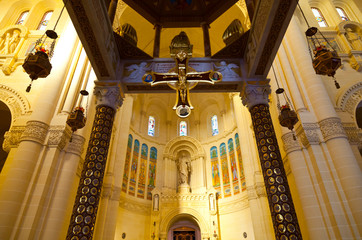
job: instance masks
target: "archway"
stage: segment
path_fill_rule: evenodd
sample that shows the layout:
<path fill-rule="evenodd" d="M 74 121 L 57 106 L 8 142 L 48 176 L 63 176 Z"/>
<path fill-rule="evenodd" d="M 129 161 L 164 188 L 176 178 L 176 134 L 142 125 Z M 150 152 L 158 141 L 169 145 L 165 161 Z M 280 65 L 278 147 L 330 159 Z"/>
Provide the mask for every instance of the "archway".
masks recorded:
<path fill-rule="evenodd" d="M 0 117 L 1 115 L 0 122 L 0 147 L 1 145 L 0 152 L 0 173 L 2 169 L 6 160 L 8 153 L 9 152 L 4 151 L 3 147 L 4 137 L 5 132 L 9 130 L 11 123 L 11 114 L 10 110 L 7 106 L 6 104 L 1 101 L 0 102 Z"/>
<path fill-rule="evenodd" d="M 178 215 L 173 218 L 168 231 L 167 238 L 169 240 L 201 240 L 201 234 L 200 229 L 198 224 L 191 215 L 185 214 L 182 214 Z"/>

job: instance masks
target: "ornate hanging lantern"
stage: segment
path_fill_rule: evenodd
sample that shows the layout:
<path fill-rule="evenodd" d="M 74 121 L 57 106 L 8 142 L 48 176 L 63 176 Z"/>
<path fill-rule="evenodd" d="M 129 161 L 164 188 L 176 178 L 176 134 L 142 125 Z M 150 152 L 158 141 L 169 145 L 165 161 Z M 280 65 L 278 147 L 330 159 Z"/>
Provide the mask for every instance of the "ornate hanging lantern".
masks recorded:
<path fill-rule="evenodd" d="M 69 115 L 67 121 L 66 120 L 67 125 L 71 127 L 73 133 L 79 129 L 83 128 L 85 126 L 86 122 L 86 111 L 88 103 L 88 97 L 89 93 L 85 90 L 81 90 L 83 91 L 80 91 L 81 97 L 79 103 L 80 104 L 76 107 L 74 109 Z M 86 107 L 84 107 L 82 106 L 84 101 L 86 102 Z"/>
<path fill-rule="evenodd" d="M 334 81 L 336 88 L 339 89 L 340 87 L 339 83 L 336 80 L 335 75 L 336 71 L 341 65 L 341 59 L 338 55 L 336 51 L 325 36 L 315 27 L 310 27 L 308 22 L 301 8 L 298 3 L 298 6 L 307 24 L 308 28 L 306 32 L 305 32 L 307 39 L 309 51 L 312 59 L 313 68 L 315 69 L 316 74 L 321 75 L 326 75 L 332 77 Z"/>
<path fill-rule="evenodd" d="M 295 125 L 298 121 L 298 118 L 296 113 L 292 108 L 292 106 L 288 97 L 286 94 L 284 89 L 279 87 L 279 85 L 274 69 L 273 65 L 272 68 L 274 75 L 278 88 L 276 91 L 277 97 L 277 105 L 279 113 L 279 117 L 278 117 L 280 125 L 284 127 L 286 127 L 293 132 L 293 139 L 296 140 L 296 138 L 294 134 L 293 129 Z M 283 96 L 285 103 L 286 104 L 282 105 L 280 103 L 279 95 L 283 95 Z"/>
<path fill-rule="evenodd" d="M 24 69 L 31 79 L 31 83 L 29 85 L 26 89 L 26 92 L 30 92 L 33 81 L 39 78 L 46 78 L 50 74 L 52 67 L 50 60 L 53 55 L 55 43 L 58 36 L 55 30 L 64 9 L 66 5 L 64 5 L 53 29 L 54 30 L 47 30 L 35 43 L 34 47 L 28 55 L 25 60 L 23 65 L 22 65 Z M 48 43 L 48 38 L 51 39 L 51 44 Z"/>

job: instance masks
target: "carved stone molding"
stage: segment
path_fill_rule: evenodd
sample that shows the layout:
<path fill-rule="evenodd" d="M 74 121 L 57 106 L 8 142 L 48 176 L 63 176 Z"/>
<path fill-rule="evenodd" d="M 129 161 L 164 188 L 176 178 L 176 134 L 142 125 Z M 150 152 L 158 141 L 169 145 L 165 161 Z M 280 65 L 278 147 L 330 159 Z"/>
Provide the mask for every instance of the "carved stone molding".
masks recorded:
<path fill-rule="evenodd" d="M 242 99 L 242 103 L 250 109 L 254 106 L 260 104 L 268 105 L 269 100 L 269 96 L 271 92 L 271 90 L 270 85 L 246 85 L 246 87 L 243 93 L 241 93 Z"/>
<path fill-rule="evenodd" d="M 247 186 L 246 189 L 248 195 L 248 199 L 250 200 L 254 200 L 258 198 L 256 191 L 254 186 Z"/>
<path fill-rule="evenodd" d="M 20 141 L 33 141 L 42 144 L 44 143 L 49 127 L 49 125 L 45 123 L 39 121 L 35 121 L 33 120 L 27 122 L 25 129 L 20 139 Z"/>
<path fill-rule="evenodd" d="M 146 204 L 134 201 L 127 198 L 122 198 L 122 196 L 119 202 L 119 206 L 124 209 L 128 211 L 135 212 L 143 215 L 147 215 L 151 214 L 151 203 Z"/>
<path fill-rule="evenodd" d="M 219 202 L 218 206 L 219 214 L 224 214 L 233 213 L 237 211 L 241 211 L 249 207 L 248 199 L 247 196 L 242 197 L 244 198 L 239 199 L 229 202 L 225 202 L 223 203 Z"/>
<path fill-rule="evenodd" d="M 48 145 L 51 147 L 56 147 L 60 149 L 58 150 L 62 150 L 65 146 L 69 140 L 71 136 L 71 132 L 69 128 L 65 128 L 64 126 L 51 126 L 49 130 L 49 132 Z"/>
<path fill-rule="evenodd" d="M 108 106 L 116 110 L 116 109 L 122 105 L 123 101 L 120 90 L 119 86 L 103 86 L 96 82 L 96 86 L 94 90 L 94 94 L 96 97 L 96 104 L 99 105 L 103 105 Z"/>
<path fill-rule="evenodd" d="M 304 123 L 300 125 L 299 125 L 296 130 L 297 135 L 299 138 L 304 147 L 308 147 L 311 145 L 315 145 L 319 144 L 320 140 L 319 141 L 318 131 L 319 127 L 317 123 Z"/>
<path fill-rule="evenodd" d="M 345 131 L 347 136 L 350 143 L 351 144 L 355 145 L 359 145 L 362 144 L 362 130 L 358 128 L 357 128 L 355 123 L 343 123 L 343 127 Z"/>
<path fill-rule="evenodd" d="M 301 148 L 298 140 L 294 140 L 294 133 L 290 132 L 286 133 L 285 133 L 282 137 L 284 148 L 284 149 L 288 155 L 291 152 L 298 150 L 302 149 Z"/>
<path fill-rule="evenodd" d="M 11 112 L 13 121 L 22 115 L 28 114 L 30 109 L 29 103 L 28 102 L 25 97 L 24 97 L 19 93 L 13 89 L 7 86 L 0 84 L 0 101 L 4 102 L 9 108 Z"/>
<path fill-rule="evenodd" d="M 84 146 L 85 138 L 83 136 L 79 135 L 73 133 L 72 137 L 72 141 L 70 142 L 69 143 L 66 150 L 69 154 L 70 153 L 80 156 L 81 156 L 84 150 Z"/>
<path fill-rule="evenodd" d="M 4 151 L 9 152 L 11 148 L 17 148 L 19 144 L 21 136 L 23 133 L 25 129 L 25 126 L 13 126 L 10 131 L 7 131 L 4 136 L 4 138 L 3 147 Z"/>
<path fill-rule="evenodd" d="M 362 82 L 358 82 L 358 83 L 352 86 L 341 96 L 340 97 L 338 101 L 338 107 L 339 107 L 344 111 L 348 112 L 349 113 L 354 117 L 356 108 L 360 101 L 362 101 Z"/>
<path fill-rule="evenodd" d="M 323 120 L 319 122 L 320 127 L 324 140 L 327 141 L 334 138 L 338 138 L 342 137 L 345 138 L 347 137 L 340 119 L 335 117 L 331 117 L 333 118 L 328 118 Z"/>
<path fill-rule="evenodd" d="M 119 201 L 120 199 L 121 191 L 122 191 L 121 187 L 113 187 L 112 196 L 111 194 L 110 200 L 115 201 Z"/>

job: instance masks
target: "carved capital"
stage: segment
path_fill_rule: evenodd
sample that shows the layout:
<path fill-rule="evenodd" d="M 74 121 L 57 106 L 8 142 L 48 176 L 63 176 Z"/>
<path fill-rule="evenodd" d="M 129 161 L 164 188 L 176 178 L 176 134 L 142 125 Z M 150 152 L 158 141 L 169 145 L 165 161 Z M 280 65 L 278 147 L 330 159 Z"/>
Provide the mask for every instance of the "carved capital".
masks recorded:
<path fill-rule="evenodd" d="M 347 136 L 350 143 L 351 144 L 355 145 L 359 145 L 362 144 L 362 130 L 356 127 L 355 123 L 343 123 L 343 127 L 345 131 Z"/>
<path fill-rule="evenodd" d="M 301 148 L 298 139 L 296 140 L 294 140 L 294 137 L 292 132 L 288 132 L 282 136 L 283 143 L 284 145 L 284 149 L 288 155 L 291 152 L 302 149 Z"/>
<path fill-rule="evenodd" d="M 33 141 L 42 144 L 44 143 L 49 127 L 49 125 L 45 123 L 38 121 L 28 121 L 26 125 L 25 129 L 20 139 L 20 141 Z"/>
<path fill-rule="evenodd" d="M 266 197 L 265 185 L 263 183 L 259 182 L 258 181 L 255 185 L 255 190 L 258 197 L 258 198 L 262 197 Z"/>
<path fill-rule="evenodd" d="M 319 129 L 318 124 L 314 123 L 304 123 L 301 125 L 296 129 L 297 135 L 299 138 L 304 147 L 309 147 L 310 145 L 314 145 L 319 144 L 318 127 Z"/>
<path fill-rule="evenodd" d="M 335 117 L 331 117 L 333 118 L 328 118 L 323 120 L 319 122 L 320 127 L 324 140 L 327 141 L 334 138 L 341 138 L 339 137 L 347 138 L 346 132 L 345 132 L 342 124 L 340 119 Z"/>
<path fill-rule="evenodd" d="M 268 105 L 269 100 L 269 96 L 271 92 L 271 90 L 270 85 L 247 85 L 245 89 L 241 94 L 242 99 L 242 103 L 250 109 L 254 106 L 260 104 Z"/>
<path fill-rule="evenodd" d="M 69 128 L 65 128 L 64 126 L 51 126 L 49 130 L 49 132 L 48 145 L 51 147 L 56 147 L 60 149 L 58 150 L 62 150 L 65 146 L 66 144 L 69 140 L 71 136 L 71 132 Z"/>
<path fill-rule="evenodd" d="M 79 135 L 73 133 L 72 137 L 72 141 L 70 142 L 69 143 L 66 150 L 68 153 L 72 153 L 77 155 L 80 156 L 83 152 L 84 148 L 84 144 L 85 138 L 83 136 Z"/>
<path fill-rule="evenodd" d="M 98 83 L 97 85 L 97 82 L 94 90 L 94 94 L 96 97 L 96 105 L 103 105 L 108 106 L 116 110 L 118 107 L 122 106 L 123 100 L 121 96 L 120 87 L 116 85 L 108 86 L 103 86 Z"/>
<path fill-rule="evenodd" d="M 25 129 L 25 126 L 15 126 L 11 128 L 11 130 L 6 132 L 4 136 L 4 138 L 3 147 L 4 151 L 9 152 L 11 148 L 16 148 L 18 145 L 20 141 L 21 136 L 23 133 Z"/>

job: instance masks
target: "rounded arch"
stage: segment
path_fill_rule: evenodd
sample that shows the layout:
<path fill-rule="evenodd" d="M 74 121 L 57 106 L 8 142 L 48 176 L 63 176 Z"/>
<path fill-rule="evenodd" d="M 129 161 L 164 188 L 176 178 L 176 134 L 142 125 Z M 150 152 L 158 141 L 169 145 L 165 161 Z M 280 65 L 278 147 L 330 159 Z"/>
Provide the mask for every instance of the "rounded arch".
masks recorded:
<path fill-rule="evenodd" d="M 169 212 L 162 220 L 160 224 L 160 231 L 161 235 L 162 233 L 166 234 L 172 225 L 181 219 L 187 218 L 197 223 L 200 229 L 202 235 L 203 234 L 208 233 L 209 229 L 206 221 L 202 215 L 197 211 L 193 209 L 185 207 L 181 208 L 177 208 Z"/>
<path fill-rule="evenodd" d="M 168 142 L 164 149 L 164 151 L 163 156 L 172 159 L 176 159 L 180 152 L 185 151 L 189 153 L 190 155 L 192 160 L 197 158 L 204 157 L 205 159 L 205 153 L 199 141 L 192 137 L 186 136 L 181 136 L 175 138 Z"/>
<path fill-rule="evenodd" d="M 7 86 L 0 84 L 0 101 L 4 102 L 10 110 L 12 117 L 12 123 L 18 118 L 23 115 L 24 115 L 28 114 L 30 110 L 30 106 L 28 100 L 23 96 L 19 93 L 13 89 Z"/>
<path fill-rule="evenodd" d="M 355 112 L 358 105 L 362 100 L 362 82 L 359 82 L 355 84 L 346 89 L 340 96 L 337 100 L 337 106 L 343 110 L 344 111 L 350 113 L 353 117 L 354 120 L 355 116 Z"/>

